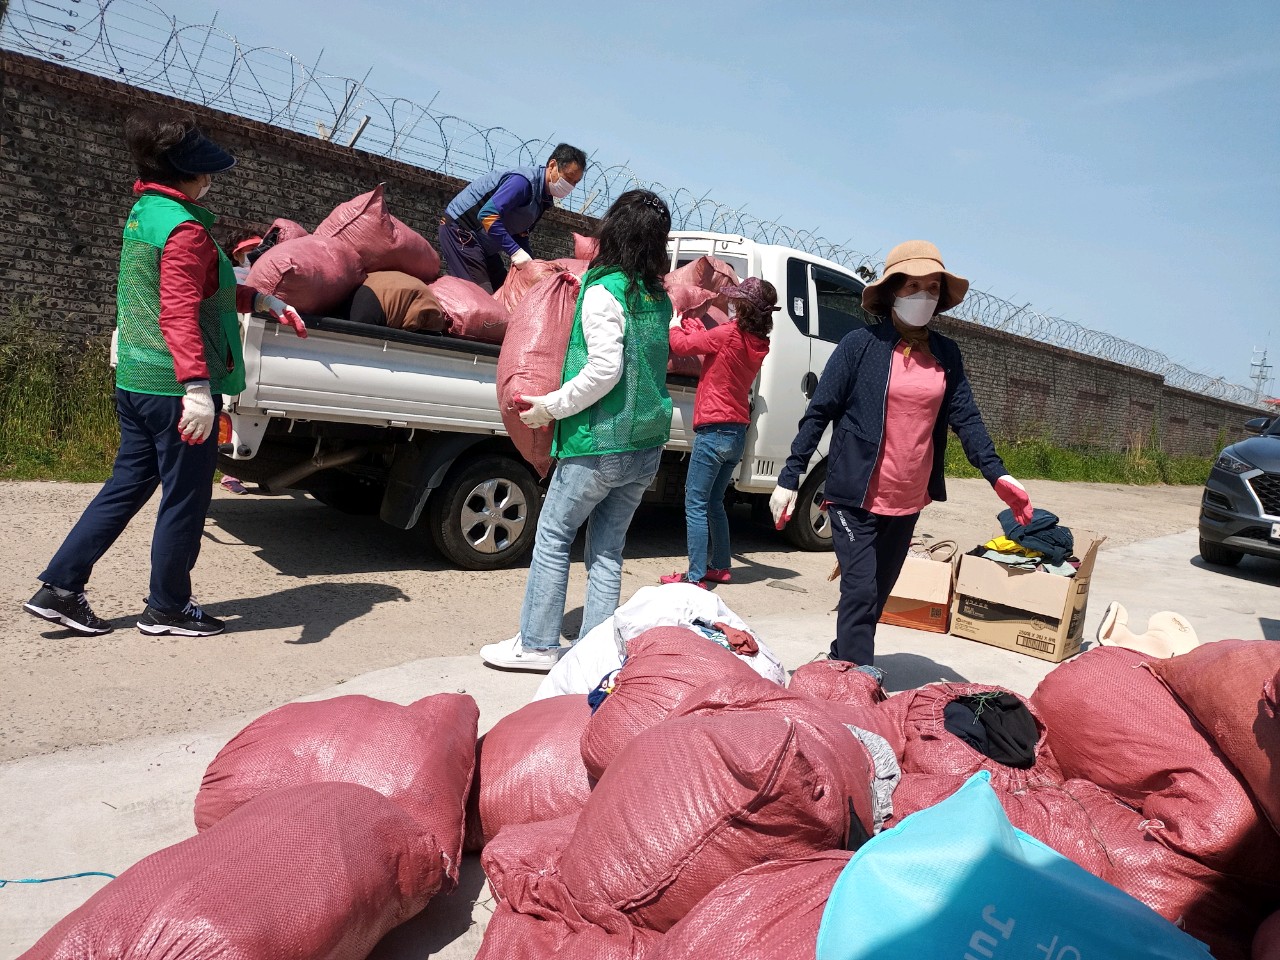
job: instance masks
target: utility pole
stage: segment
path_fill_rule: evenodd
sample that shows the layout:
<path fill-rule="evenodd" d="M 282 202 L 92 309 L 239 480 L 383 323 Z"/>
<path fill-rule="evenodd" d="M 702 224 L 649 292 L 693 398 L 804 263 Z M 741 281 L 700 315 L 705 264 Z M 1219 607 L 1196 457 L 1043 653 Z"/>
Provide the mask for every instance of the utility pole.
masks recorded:
<path fill-rule="evenodd" d="M 1254 347 L 1253 356 L 1251 363 L 1251 378 L 1255 383 L 1254 404 L 1259 404 L 1271 378 L 1272 365 L 1267 362 L 1268 351 L 1267 347 L 1259 348 Z"/>

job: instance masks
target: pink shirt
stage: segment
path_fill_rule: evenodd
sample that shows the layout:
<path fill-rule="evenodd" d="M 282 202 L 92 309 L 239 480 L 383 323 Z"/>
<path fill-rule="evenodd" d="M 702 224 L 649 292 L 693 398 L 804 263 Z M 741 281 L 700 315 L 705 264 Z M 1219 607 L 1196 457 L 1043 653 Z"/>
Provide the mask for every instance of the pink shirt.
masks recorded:
<path fill-rule="evenodd" d="M 927 353 L 916 349 L 908 350 L 905 341 L 898 343 L 892 355 L 885 414 L 885 428 L 880 458 L 872 475 L 863 508 L 879 515 L 902 516 L 918 512 L 930 503 L 928 485 L 933 456 L 932 435 L 945 390 L 945 374 L 940 364 Z"/>

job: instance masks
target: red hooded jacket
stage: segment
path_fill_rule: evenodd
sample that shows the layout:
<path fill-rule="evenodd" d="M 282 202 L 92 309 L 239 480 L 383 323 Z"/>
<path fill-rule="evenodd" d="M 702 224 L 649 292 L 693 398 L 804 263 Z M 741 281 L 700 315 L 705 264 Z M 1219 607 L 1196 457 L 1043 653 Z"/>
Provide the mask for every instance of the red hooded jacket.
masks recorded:
<path fill-rule="evenodd" d="M 742 331 L 734 320 L 707 330 L 698 319 L 686 318 L 681 325 L 670 330 L 670 350 L 676 357 L 702 355 L 702 374 L 696 391 L 694 428 L 712 424 L 749 424 L 751 419 L 749 400 L 750 389 L 770 348 L 769 339 Z"/>

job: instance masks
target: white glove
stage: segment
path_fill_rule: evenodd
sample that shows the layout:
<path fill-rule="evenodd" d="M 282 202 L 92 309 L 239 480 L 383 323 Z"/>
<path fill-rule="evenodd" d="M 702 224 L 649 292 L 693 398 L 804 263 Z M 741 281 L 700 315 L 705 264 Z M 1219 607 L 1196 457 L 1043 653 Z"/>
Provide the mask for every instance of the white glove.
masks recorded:
<path fill-rule="evenodd" d="M 513 266 L 517 266 L 529 262 L 534 258 L 526 251 L 522 249 L 519 249 L 511 255 L 510 259 Z"/>
<path fill-rule="evenodd" d="M 304 322 L 296 310 L 279 298 L 269 294 L 258 293 L 255 298 L 255 311 L 269 313 L 275 317 L 280 324 L 293 328 L 298 338 L 306 338 L 308 334 Z"/>
<path fill-rule="evenodd" d="M 776 528 L 781 531 L 790 519 L 795 507 L 799 492 L 777 485 L 771 495 L 769 504 Z"/>
<path fill-rule="evenodd" d="M 188 382 L 184 385 L 185 395 L 182 401 L 182 412 L 178 424 L 179 432 L 185 442 L 192 445 L 197 445 L 203 442 L 212 432 L 215 420 L 215 408 L 209 382 L 201 380 Z"/>
<path fill-rule="evenodd" d="M 528 404 L 527 408 L 519 411 L 520 420 L 530 428 L 539 428 L 553 423 L 556 419 L 548 410 L 545 396 L 520 396 L 516 398 L 518 403 Z"/>

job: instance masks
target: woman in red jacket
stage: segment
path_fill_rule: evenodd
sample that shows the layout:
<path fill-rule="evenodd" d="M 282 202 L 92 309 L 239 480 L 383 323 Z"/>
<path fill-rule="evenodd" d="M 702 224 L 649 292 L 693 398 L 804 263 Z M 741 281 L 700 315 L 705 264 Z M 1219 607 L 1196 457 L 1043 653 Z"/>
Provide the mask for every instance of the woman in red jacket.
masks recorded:
<path fill-rule="evenodd" d="M 696 392 L 694 424 L 695 436 L 687 473 L 685 501 L 689 563 L 687 573 L 676 572 L 661 578 L 661 582 L 724 583 L 731 580 L 729 530 L 723 499 L 735 468 L 741 459 L 751 418 L 750 391 L 769 348 L 773 312 L 778 310 L 776 289 L 769 283 L 753 277 L 724 291 L 729 297 L 730 321 L 709 330 L 693 318 L 673 318 L 670 333 L 671 353 L 677 356 L 703 355 L 701 378 Z"/>

